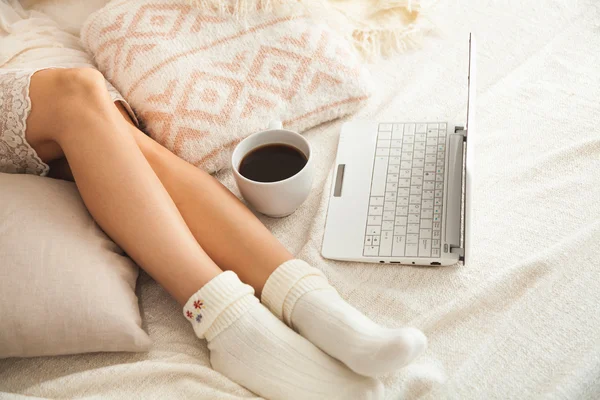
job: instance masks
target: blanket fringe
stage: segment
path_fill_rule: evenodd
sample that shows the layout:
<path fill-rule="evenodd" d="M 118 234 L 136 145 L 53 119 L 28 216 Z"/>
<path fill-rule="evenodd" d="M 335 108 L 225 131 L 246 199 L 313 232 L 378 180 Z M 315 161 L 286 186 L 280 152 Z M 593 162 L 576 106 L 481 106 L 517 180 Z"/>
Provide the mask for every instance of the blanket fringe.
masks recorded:
<path fill-rule="evenodd" d="M 347 38 L 367 61 L 390 56 L 419 46 L 424 35 L 434 30 L 434 25 L 425 14 L 436 4 L 437 0 L 251 0 L 187 0 L 198 8 L 232 16 L 243 21 L 247 15 L 256 12 L 272 12 L 278 14 L 296 14 L 307 13 L 315 15 L 324 20 L 334 29 Z"/>

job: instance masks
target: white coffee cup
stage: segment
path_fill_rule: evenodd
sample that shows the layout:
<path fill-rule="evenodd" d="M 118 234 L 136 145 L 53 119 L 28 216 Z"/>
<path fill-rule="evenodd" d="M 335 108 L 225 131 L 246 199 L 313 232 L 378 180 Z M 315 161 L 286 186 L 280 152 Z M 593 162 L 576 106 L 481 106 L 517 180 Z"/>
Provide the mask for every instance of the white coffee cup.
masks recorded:
<path fill-rule="evenodd" d="M 252 207 L 261 213 L 273 217 L 282 217 L 292 214 L 307 198 L 312 187 L 314 171 L 314 162 L 311 147 L 308 141 L 298 133 L 283 129 L 281 121 L 274 121 L 269 124 L 269 129 L 251 135 L 239 143 L 233 152 L 231 161 L 234 175 L 237 185 L 242 195 Z M 247 154 L 255 149 L 270 144 L 285 144 L 293 147 L 302 152 L 308 160 L 305 166 L 296 174 L 284 180 L 273 182 L 260 182 L 251 180 L 241 175 L 239 171 L 240 163 Z"/>

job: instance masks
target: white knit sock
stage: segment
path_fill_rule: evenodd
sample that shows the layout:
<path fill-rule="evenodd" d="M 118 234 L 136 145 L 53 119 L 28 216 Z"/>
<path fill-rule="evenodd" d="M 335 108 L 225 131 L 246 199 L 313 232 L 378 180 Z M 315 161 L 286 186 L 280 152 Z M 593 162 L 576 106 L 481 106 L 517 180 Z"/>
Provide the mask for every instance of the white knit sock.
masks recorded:
<path fill-rule="evenodd" d="M 253 288 L 242 283 L 235 273 L 228 271 L 214 278 L 188 300 L 184 308 L 184 314 L 190 321 L 197 336 L 207 339 L 212 367 L 230 379 L 261 396 L 271 400 L 344 399 L 383 399 L 383 386 L 379 381 L 356 374 L 323 352 L 285 325 L 264 307 L 253 294 Z"/>
<path fill-rule="evenodd" d="M 300 260 L 290 260 L 276 269 L 268 279 L 262 291 L 262 302 L 277 316 L 287 324 L 328 354 L 344 363 L 355 372 L 368 376 L 375 376 L 393 371 L 409 363 L 426 348 L 427 340 L 420 330 L 413 328 L 390 329 L 378 325 L 341 298 L 337 292 L 329 283 L 321 271 Z"/>

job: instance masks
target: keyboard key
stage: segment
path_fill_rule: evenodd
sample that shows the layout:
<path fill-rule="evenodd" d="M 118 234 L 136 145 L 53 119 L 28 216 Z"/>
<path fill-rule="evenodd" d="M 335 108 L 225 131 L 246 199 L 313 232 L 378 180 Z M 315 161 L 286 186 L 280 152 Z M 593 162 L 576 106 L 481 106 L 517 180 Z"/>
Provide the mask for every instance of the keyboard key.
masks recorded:
<path fill-rule="evenodd" d="M 398 189 L 398 197 L 408 197 L 410 193 L 410 190 L 411 189 L 402 187 Z"/>
<path fill-rule="evenodd" d="M 407 243 L 405 249 L 405 256 L 408 257 L 417 257 L 418 255 L 418 245 L 417 243 L 411 244 Z"/>
<path fill-rule="evenodd" d="M 398 174 L 388 174 L 387 177 L 387 182 L 397 182 L 398 178 Z"/>
<path fill-rule="evenodd" d="M 411 204 L 408 209 L 409 213 L 413 213 L 417 214 L 420 213 L 421 209 L 420 211 L 421 207 L 420 204 Z"/>
<path fill-rule="evenodd" d="M 443 182 L 444 178 L 443 174 L 437 174 L 436 177 L 436 181 L 440 182 L 439 181 Z"/>
<path fill-rule="evenodd" d="M 404 136 L 403 139 L 403 143 L 414 143 L 414 136 Z"/>
<path fill-rule="evenodd" d="M 400 235 L 405 236 L 407 233 L 407 225 L 396 225 L 394 231 L 394 235 Z"/>
<path fill-rule="evenodd" d="M 375 159 L 372 182 L 371 193 L 372 196 L 383 196 L 385 191 L 385 178 L 387 169 L 388 157 L 376 157 Z"/>
<path fill-rule="evenodd" d="M 382 215 L 383 213 L 383 207 L 379 206 L 370 206 L 368 215 Z"/>
<path fill-rule="evenodd" d="M 444 159 L 445 157 L 445 153 L 443 152 L 438 152 L 437 155 L 438 159 Z"/>
<path fill-rule="evenodd" d="M 430 124 L 432 123 L 428 124 L 427 125 L 427 129 L 430 130 L 437 130 L 438 128 L 438 124 L 436 123 Z"/>
<path fill-rule="evenodd" d="M 414 151 L 419 150 L 424 151 L 426 147 L 426 146 L 425 142 L 418 142 L 414 144 Z"/>
<path fill-rule="evenodd" d="M 392 134 L 392 140 L 402 140 L 403 136 L 403 134 L 401 130 L 399 131 L 394 131 Z"/>
<path fill-rule="evenodd" d="M 436 167 L 435 163 L 426 163 L 425 166 L 424 170 L 427 172 L 436 172 Z"/>
<path fill-rule="evenodd" d="M 385 192 L 385 201 L 392 201 L 394 200 L 396 196 L 396 192 Z"/>
<path fill-rule="evenodd" d="M 379 126 L 379 132 L 386 131 L 390 131 L 391 133 L 393 125 L 390 123 L 380 123 Z"/>
<path fill-rule="evenodd" d="M 366 246 L 364 249 L 364 256 L 378 256 L 379 254 L 379 247 L 377 246 Z"/>
<path fill-rule="evenodd" d="M 405 127 L 404 132 L 407 134 L 414 134 L 415 132 L 415 124 L 406 124 Z"/>
<path fill-rule="evenodd" d="M 436 146 L 426 146 L 426 154 L 433 154 L 437 153 Z M 439 152 L 438 154 L 438 159 L 439 157 Z"/>
<path fill-rule="evenodd" d="M 419 241 L 419 248 L 418 253 L 419 257 L 430 257 L 431 253 L 430 240 L 421 238 Z"/>
<path fill-rule="evenodd" d="M 435 168 L 435 172 L 438 174 L 443 174 L 444 170 L 443 166 L 437 166 L 439 167 Z"/>
<path fill-rule="evenodd" d="M 435 207 L 434 208 L 434 214 L 441 214 L 442 209 L 440 208 L 442 207 L 437 206 Z"/>
<path fill-rule="evenodd" d="M 367 220 L 367 224 L 370 225 L 381 225 L 382 223 L 382 216 L 376 215 L 369 215 Z"/>
<path fill-rule="evenodd" d="M 421 212 L 421 217 L 424 218 L 433 218 L 433 210 L 431 209 L 424 209 L 422 213 Z"/>
<path fill-rule="evenodd" d="M 435 239 L 433 240 L 432 241 L 432 248 L 437 248 L 439 249 L 441 244 L 439 239 Z"/>
<path fill-rule="evenodd" d="M 424 163 L 425 164 L 423 159 L 414 159 L 413 162 L 413 167 L 422 168 L 424 167 Z M 435 165 L 432 169 L 432 171 L 435 170 Z"/>
<path fill-rule="evenodd" d="M 432 190 L 424 190 L 423 193 L 423 199 L 428 200 L 433 200 L 434 196 L 434 191 Z"/>
<path fill-rule="evenodd" d="M 436 137 L 427 137 L 427 146 L 436 146 L 438 143 L 438 138 Z M 439 148 L 438 149 L 439 151 Z"/>
<path fill-rule="evenodd" d="M 410 175 L 411 171 L 410 169 L 401 169 L 399 174 L 401 178 L 408 178 L 412 175 Z"/>
<path fill-rule="evenodd" d="M 396 205 L 394 201 L 386 201 L 384 205 L 384 211 L 394 211 L 396 206 Z"/>
<path fill-rule="evenodd" d="M 420 229 L 419 235 L 421 239 L 431 239 L 432 237 L 432 230 L 430 229 Z"/>
<path fill-rule="evenodd" d="M 403 146 L 402 140 L 396 139 L 391 141 L 391 147 L 403 147 L 402 144 Z"/>
<path fill-rule="evenodd" d="M 433 217 L 433 221 L 435 222 L 439 222 L 437 221 L 441 222 L 441 216 L 439 215 L 434 215 Z"/>
<path fill-rule="evenodd" d="M 408 214 L 408 207 L 402 206 L 398 206 L 396 209 L 396 216 L 407 216 Z"/>
<path fill-rule="evenodd" d="M 400 178 L 398 181 L 398 187 L 410 187 L 410 179 L 406 178 Z"/>
<path fill-rule="evenodd" d="M 382 227 L 382 231 L 390 231 L 394 230 L 394 221 L 390 221 L 392 220 L 388 221 L 383 221 Z"/>
<path fill-rule="evenodd" d="M 396 216 L 395 221 L 395 225 L 407 225 L 407 217 L 405 216 Z"/>
<path fill-rule="evenodd" d="M 396 123 L 394 124 L 393 125 L 393 131 L 396 132 L 400 132 L 402 133 L 404 129 L 404 124 L 400 123 Z"/>
<path fill-rule="evenodd" d="M 438 159 L 436 162 L 436 166 L 439 166 L 444 167 L 445 161 L 444 159 Z"/>
<path fill-rule="evenodd" d="M 379 139 L 377 143 L 377 147 L 380 148 L 389 148 L 390 146 L 390 140 L 380 139 Z"/>
<path fill-rule="evenodd" d="M 415 135 L 415 142 L 421 142 L 426 141 L 426 134 L 424 133 L 418 133 L 416 134 Z"/>
<path fill-rule="evenodd" d="M 411 152 L 414 151 L 414 144 L 402 144 L 402 150 L 405 151 Z"/>
<path fill-rule="evenodd" d="M 435 188 L 435 183 L 434 181 L 430 181 L 426 180 L 423 185 L 425 191 L 426 190 L 431 190 Z"/>
<path fill-rule="evenodd" d="M 409 224 L 407 228 L 407 233 L 410 234 L 419 234 L 419 224 Z"/>
<path fill-rule="evenodd" d="M 422 193 L 422 186 L 420 185 L 411 185 L 411 190 L 410 194 L 413 195 L 421 195 Z"/>
<path fill-rule="evenodd" d="M 379 196 L 375 196 L 370 198 L 370 205 L 373 206 L 379 206 L 383 205 L 384 201 L 384 197 Z"/>
<path fill-rule="evenodd" d="M 402 160 L 400 164 L 401 169 L 411 169 L 412 167 L 412 160 Z"/>
<path fill-rule="evenodd" d="M 375 246 L 379 245 L 380 237 L 378 236 L 373 236 L 372 243 L 373 246 Z"/>
<path fill-rule="evenodd" d="M 436 182 L 435 187 L 436 190 L 441 189 L 443 189 L 443 182 Z"/>
<path fill-rule="evenodd" d="M 441 228 L 441 223 L 439 222 L 434 222 L 433 225 L 433 229 L 436 230 L 440 230 Z"/>
<path fill-rule="evenodd" d="M 389 191 L 396 192 L 398 187 L 398 183 L 392 182 L 388 182 L 386 187 L 386 191 Z"/>
<path fill-rule="evenodd" d="M 427 124 L 421 123 L 420 124 L 416 124 L 416 133 L 425 133 L 427 130 Z"/>
<path fill-rule="evenodd" d="M 438 206 L 442 206 L 442 199 L 440 198 L 436 198 L 434 202 L 434 205 Z"/>
<path fill-rule="evenodd" d="M 391 157 L 389 161 L 390 166 L 391 165 L 400 164 L 400 157 Z"/>
<path fill-rule="evenodd" d="M 425 161 L 427 163 L 436 163 L 436 155 L 432 154 L 428 154 L 427 156 L 426 154 Z"/>
<path fill-rule="evenodd" d="M 434 181 L 435 179 L 435 174 L 427 172 L 424 175 L 424 180 L 427 181 Z"/>
<path fill-rule="evenodd" d="M 396 205 L 399 206 L 408 206 L 409 204 L 409 197 L 399 197 L 398 196 Z"/>
<path fill-rule="evenodd" d="M 395 147 L 390 149 L 390 154 L 391 156 L 400 157 L 402 153 L 401 152 L 401 148 L 397 148 Z"/>
<path fill-rule="evenodd" d="M 383 216 L 383 221 L 392 221 L 395 219 L 394 210 L 390 210 L 388 211 L 384 211 Z"/>
<path fill-rule="evenodd" d="M 424 159 L 425 157 L 425 152 L 422 150 L 415 150 L 414 153 L 414 158 L 417 159 Z"/>
<path fill-rule="evenodd" d="M 410 204 L 421 204 L 421 196 L 419 195 L 411 195 L 410 198 Z"/>
<path fill-rule="evenodd" d="M 413 176 L 411 179 L 411 185 L 415 185 L 420 186 L 423 184 L 423 177 L 421 176 Z"/>
<path fill-rule="evenodd" d="M 418 242 L 418 234 L 407 234 L 406 239 L 406 243 L 409 244 L 417 244 Z"/>
<path fill-rule="evenodd" d="M 365 246 L 371 246 L 372 244 L 372 236 L 366 236 L 365 239 Z"/>
<path fill-rule="evenodd" d="M 396 257 L 400 257 L 404 256 L 405 252 L 405 236 L 400 236 L 394 235 L 393 240 L 392 252 L 392 256 Z"/>
<path fill-rule="evenodd" d="M 439 238 L 437 239 L 441 238 L 441 230 L 434 229 L 433 231 L 432 232 L 432 236 L 434 239 Z M 435 228 L 435 222 L 434 224 L 434 228 Z"/>
<path fill-rule="evenodd" d="M 392 133 L 388 131 L 382 131 L 378 133 L 378 139 L 389 140 L 391 139 Z"/>
<path fill-rule="evenodd" d="M 367 226 L 367 235 L 376 235 L 376 236 L 380 235 L 381 231 L 381 227 L 379 226 Z"/>
<path fill-rule="evenodd" d="M 389 148 L 382 148 L 378 147 L 376 150 L 376 156 L 388 156 L 389 154 Z"/>
<path fill-rule="evenodd" d="M 412 176 L 422 176 L 423 174 L 423 168 L 413 168 L 412 171 Z"/>
<path fill-rule="evenodd" d="M 429 209 L 434 208 L 433 204 L 433 200 L 429 200 L 423 200 L 422 204 L 422 208 L 425 209 Z"/>
<path fill-rule="evenodd" d="M 445 130 L 447 129 L 446 124 L 447 123 L 440 123 L 439 125 L 439 129 L 441 130 Z"/>
<path fill-rule="evenodd" d="M 408 223 L 411 224 L 418 224 L 420 220 L 420 214 L 416 213 L 417 214 L 413 213 L 408 215 Z"/>
<path fill-rule="evenodd" d="M 420 225 L 421 229 L 430 229 L 431 231 L 432 225 L 432 220 L 430 219 L 421 219 L 420 221 Z"/>
<path fill-rule="evenodd" d="M 384 231 L 381 236 L 379 252 L 380 257 L 381 256 L 391 256 L 392 250 L 392 246 L 393 236 L 391 231 Z"/>
<path fill-rule="evenodd" d="M 389 165 L 388 168 L 388 174 L 398 174 L 400 170 L 400 166 L 398 165 Z"/>
<path fill-rule="evenodd" d="M 439 257 L 440 255 L 440 249 L 433 249 L 432 247 L 431 257 Z"/>
<path fill-rule="evenodd" d="M 437 147 L 437 149 L 438 153 L 446 151 L 445 150 L 445 144 L 439 144 Z"/>

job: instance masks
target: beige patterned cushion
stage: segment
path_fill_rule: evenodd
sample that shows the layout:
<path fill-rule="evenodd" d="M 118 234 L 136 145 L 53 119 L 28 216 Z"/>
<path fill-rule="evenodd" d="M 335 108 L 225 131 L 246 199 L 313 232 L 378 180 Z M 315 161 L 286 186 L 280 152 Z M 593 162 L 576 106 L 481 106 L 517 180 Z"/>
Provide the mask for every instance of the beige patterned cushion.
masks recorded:
<path fill-rule="evenodd" d="M 151 340 L 142 329 L 137 298 L 134 293 L 138 269 L 102 231 L 95 223 L 87 211 L 73 183 L 30 175 L 0 173 L 0 358 L 43 356 L 105 351 L 143 351 L 148 349 Z"/>
<path fill-rule="evenodd" d="M 151 0 L 113 1 L 92 15 L 84 24 L 81 34 L 83 44 L 94 56 L 100 69 L 125 97 L 140 117 L 148 133 L 157 141 L 184 159 L 210 172 L 228 166 L 230 151 L 241 139 L 254 132 L 265 129 L 270 119 L 282 120 L 287 128 L 302 131 L 321 123 L 354 112 L 366 101 L 370 88 L 370 81 L 349 44 L 326 26 L 304 16 L 283 16 L 257 12 L 241 22 L 230 16 L 203 13 L 184 1 Z"/>

